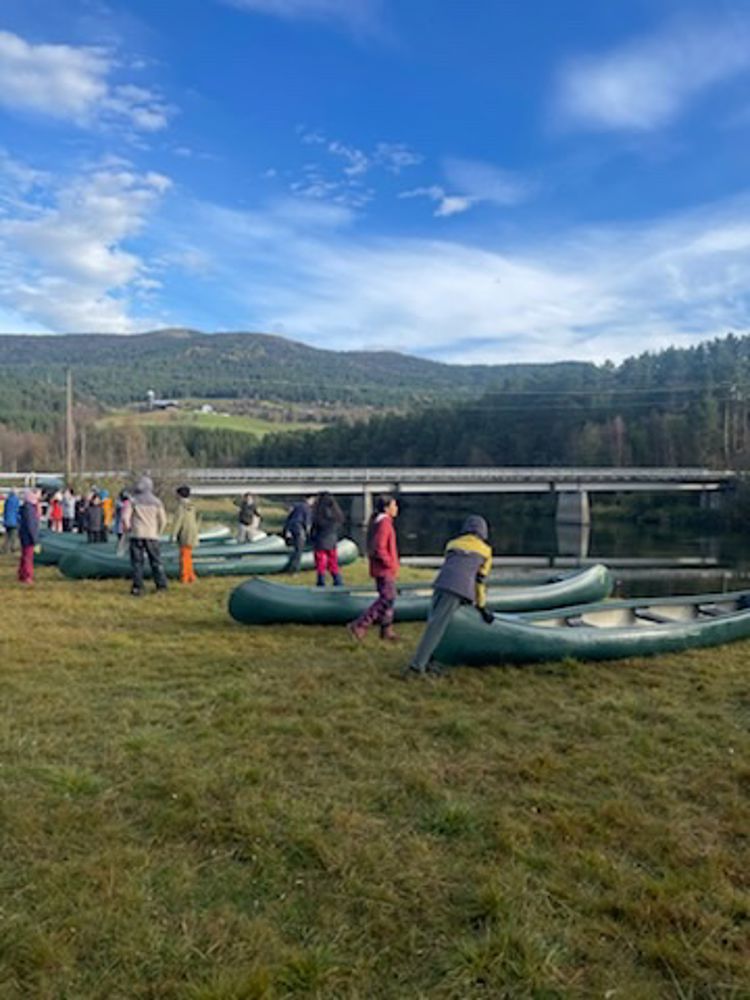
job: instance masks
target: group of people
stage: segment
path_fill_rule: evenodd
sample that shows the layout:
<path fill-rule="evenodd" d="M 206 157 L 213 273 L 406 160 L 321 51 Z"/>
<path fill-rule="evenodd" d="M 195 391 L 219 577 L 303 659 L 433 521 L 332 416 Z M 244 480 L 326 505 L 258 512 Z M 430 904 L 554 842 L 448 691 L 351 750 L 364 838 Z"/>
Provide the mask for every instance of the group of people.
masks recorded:
<path fill-rule="evenodd" d="M 146 560 L 158 592 L 168 587 L 159 541 L 169 523 L 163 503 L 153 492 L 153 481 L 146 475 L 139 480 L 132 492 L 122 490 L 113 504 L 107 491 L 94 488 L 84 497 L 77 497 L 68 489 L 48 497 L 47 520 L 52 531 L 85 531 L 90 542 L 105 540 L 111 524 L 118 539 L 118 551 L 128 550 L 132 569 L 131 593 L 136 596 L 143 594 Z M 473 514 L 465 520 L 460 534 L 447 543 L 443 565 L 433 583 L 433 597 L 426 628 L 405 675 L 439 672 L 431 658 L 455 610 L 463 603 L 474 604 L 488 623 L 493 616 L 486 608 L 486 580 L 493 564 L 488 525 L 483 517 Z M 395 525 L 399 510 L 397 498 L 383 494 L 376 499 L 367 530 L 367 549 L 370 576 L 374 579 L 378 597 L 347 629 L 355 640 L 362 641 L 370 627 L 377 625 L 383 641 L 398 642 L 393 626 L 400 563 Z M 314 552 L 317 586 L 324 586 L 329 573 L 334 586 L 343 586 L 336 549 L 345 516 L 331 492 L 323 491 L 292 505 L 281 531 L 291 551 L 287 572 L 299 572 L 303 550 L 309 542 Z M 42 514 L 41 492 L 28 487 L 21 498 L 11 489 L 4 506 L 5 552 L 12 552 L 20 546 L 18 578 L 22 584 L 33 584 L 33 560 Z M 198 518 L 188 485 L 177 487 L 178 506 L 170 538 L 179 546 L 180 582 L 188 584 L 196 580 L 192 554 L 199 541 Z M 238 507 L 238 542 L 251 541 L 259 536 L 261 517 L 252 494 L 246 493 L 235 502 Z"/>
<path fill-rule="evenodd" d="M 479 515 L 471 515 L 465 519 L 460 534 L 447 543 L 443 564 L 433 584 L 433 596 L 426 627 L 414 654 L 404 671 L 405 677 L 442 672 L 432 657 L 454 613 L 461 604 L 474 604 L 486 622 L 491 623 L 494 617 L 486 607 L 486 581 L 492 567 L 492 550 L 489 544 L 489 530 L 486 520 Z M 390 642 L 400 641 L 393 627 L 399 568 L 399 557 L 395 525 L 399 509 L 396 497 L 383 495 L 376 499 L 367 532 L 367 548 L 370 575 L 376 583 L 377 598 L 358 618 L 346 627 L 356 641 L 361 642 L 371 626 L 378 625 L 381 639 Z"/>

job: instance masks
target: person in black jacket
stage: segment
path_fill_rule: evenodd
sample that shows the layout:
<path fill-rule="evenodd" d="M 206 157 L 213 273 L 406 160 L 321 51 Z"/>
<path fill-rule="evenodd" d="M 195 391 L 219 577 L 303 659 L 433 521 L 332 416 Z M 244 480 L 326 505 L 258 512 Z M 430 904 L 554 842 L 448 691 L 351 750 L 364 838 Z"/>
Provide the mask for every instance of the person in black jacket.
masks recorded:
<path fill-rule="evenodd" d="M 312 520 L 311 538 L 313 547 L 318 586 L 325 586 L 326 571 L 330 571 L 334 586 L 341 586 L 343 581 L 339 570 L 337 548 L 339 529 L 345 518 L 337 502 L 329 491 L 320 492 L 315 502 Z"/>
<path fill-rule="evenodd" d="M 314 497 L 309 497 L 293 505 L 286 519 L 282 532 L 287 545 L 293 549 L 286 572 L 293 573 L 299 572 L 303 550 L 311 532 Z"/>

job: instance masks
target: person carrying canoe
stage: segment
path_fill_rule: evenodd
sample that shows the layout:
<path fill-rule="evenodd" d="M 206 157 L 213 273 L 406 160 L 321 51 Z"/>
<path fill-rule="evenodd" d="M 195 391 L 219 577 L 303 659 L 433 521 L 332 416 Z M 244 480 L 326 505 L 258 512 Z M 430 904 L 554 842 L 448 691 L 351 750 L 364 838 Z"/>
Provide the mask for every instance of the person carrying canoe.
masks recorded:
<path fill-rule="evenodd" d="M 188 584 L 194 583 L 197 579 L 193 565 L 193 550 L 199 543 L 198 525 L 195 508 L 190 498 L 191 491 L 189 485 L 181 485 L 176 491 L 179 501 L 178 509 L 172 529 L 172 540 L 179 546 L 180 582 Z"/>
<path fill-rule="evenodd" d="M 444 562 L 433 584 L 433 596 L 427 624 L 411 662 L 404 670 L 404 676 L 440 673 L 440 669 L 433 665 L 431 658 L 455 611 L 462 604 L 475 604 L 485 621 L 492 622 L 492 613 L 486 609 L 486 579 L 492 568 L 492 550 L 488 542 L 489 533 L 487 522 L 480 515 L 471 515 L 465 520 L 460 534 L 446 544 Z"/>
<path fill-rule="evenodd" d="M 398 501 L 390 495 L 382 495 L 376 498 L 374 510 L 368 525 L 367 544 L 371 576 L 375 579 L 378 597 L 356 620 L 346 626 L 354 640 L 361 641 L 372 624 L 380 624 L 380 638 L 387 641 L 399 641 L 393 629 L 394 610 L 396 594 L 396 580 L 399 569 L 399 559 L 394 521 L 398 514 Z"/>

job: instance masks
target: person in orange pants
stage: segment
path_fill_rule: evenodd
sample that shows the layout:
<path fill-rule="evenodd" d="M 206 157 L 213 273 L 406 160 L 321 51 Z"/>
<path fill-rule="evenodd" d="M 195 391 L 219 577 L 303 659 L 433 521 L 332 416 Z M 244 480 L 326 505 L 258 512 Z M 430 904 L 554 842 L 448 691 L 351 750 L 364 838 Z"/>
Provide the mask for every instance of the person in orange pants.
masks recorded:
<path fill-rule="evenodd" d="M 172 540 L 179 545 L 180 559 L 180 583 L 194 583 L 197 579 L 193 565 L 193 548 L 199 544 L 199 537 L 196 511 L 190 497 L 190 486 L 182 485 L 175 490 L 179 498 L 179 505 L 172 531 Z"/>

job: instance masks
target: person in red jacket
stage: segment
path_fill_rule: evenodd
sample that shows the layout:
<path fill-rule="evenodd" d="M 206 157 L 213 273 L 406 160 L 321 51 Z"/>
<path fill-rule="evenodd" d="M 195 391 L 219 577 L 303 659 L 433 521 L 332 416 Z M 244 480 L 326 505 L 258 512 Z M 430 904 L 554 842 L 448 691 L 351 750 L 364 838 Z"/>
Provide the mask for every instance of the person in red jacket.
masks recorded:
<path fill-rule="evenodd" d="M 375 508 L 368 526 L 367 545 L 371 575 L 376 583 L 378 598 L 356 620 L 347 626 L 351 635 L 359 641 L 363 639 L 369 627 L 374 624 L 380 624 L 380 638 L 389 641 L 398 641 L 393 629 L 394 608 L 396 595 L 396 580 L 399 569 L 399 559 L 394 521 L 398 514 L 398 502 L 390 495 L 380 495 L 375 502 Z"/>

